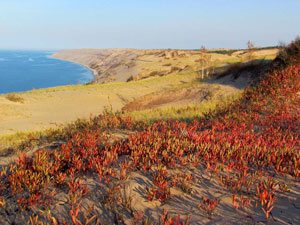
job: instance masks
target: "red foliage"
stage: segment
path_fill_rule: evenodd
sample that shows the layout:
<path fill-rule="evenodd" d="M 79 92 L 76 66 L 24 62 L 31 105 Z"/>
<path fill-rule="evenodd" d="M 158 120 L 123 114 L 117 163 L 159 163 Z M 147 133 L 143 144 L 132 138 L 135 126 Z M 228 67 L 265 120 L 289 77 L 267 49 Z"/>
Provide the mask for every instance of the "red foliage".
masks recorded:
<path fill-rule="evenodd" d="M 127 141 L 118 141 L 113 144 L 108 143 L 109 137 L 99 128 L 121 128 L 132 129 L 141 128 L 141 124 L 134 122 L 129 118 L 113 115 L 102 115 L 91 119 L 93 126 L 87 127 L 84 131 L 73 134 L 67 144 L 61 146 L 58 150 L 50 152 L 39 150 L 30 159 L 25 155 L 18 160 L 17 164 L 11 165 L 9 172 L 5 178 L 9 183 L 9 187 L 12 193 L 17 195 L 20 206 L 26 205 L 43 204 L 50 196 L 47 188 L 51 182 L 57 185 L 69 185 L 71 195 L 76 201 L 86 193 L 86 189 L 76 177 L 80 174 L 89 172 L 98 174 L 100 181 L 110 182 L 112 178 L 117 176 L 116 170 L 120 169 L 120 178 L 125 180 L 127 170 L 134 168 L 150 174 L 154 167 L 159 169 L 153 175 L 153 187 L 147 190 L 147 196 L 149 200 L 158 199 L 164 202 L 170 197 L 170 185 L 177 186 L 177 181 L 169 176 L 166 168 L 176 168 L 191 165 L 204 168 L 207 173 L 216 175 L 223 186 L 234 194 L 256 194 L 256 200 L 260 200 L 262 208 L 268 219 L 276 198 L 276 192 L 287 190 L 285 186 L 277 183 L 271 178 L 275 175 L 291 176 L 298 180 L 300 174 L 300 64 L 266 76 L 257 86 L 248 88 L 241 99 L 214 113 L 208 114 L 206 119 L 195 121 L 191 124 L 175 121 L 159 121 L 149 126 L 144 126 L 142 131 L 129 136 Z M 219 203 L 205 198 L 200 207 L 211 213 Z M 75 205 L 71 213 L 73 218 L 79 213 Z M 243 198 L 239 203 L 246 206 L 250 204 L 248 200 Z M 193 182 L 193 177 L 183 177 L 183 182 Z M 126 156 L 126 161 L 118 165 L 120 156 Z M 236 199 L 233 199 L 233 203 L 237 209 Z"/>

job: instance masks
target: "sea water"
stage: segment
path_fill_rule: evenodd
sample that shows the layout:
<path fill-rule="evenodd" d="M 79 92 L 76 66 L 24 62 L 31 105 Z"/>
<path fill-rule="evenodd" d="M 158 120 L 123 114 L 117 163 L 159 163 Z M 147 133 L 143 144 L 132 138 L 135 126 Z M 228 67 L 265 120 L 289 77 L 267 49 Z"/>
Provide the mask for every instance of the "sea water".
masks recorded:
<path fill-rule="evenodd" d="M 92 71 L 81 65 L 67 61 L 51 58 L 51 55 L 55 52 L 47 51 L 26 51 L 4 50 L 0 50 L 0 94 L 15 92 L 20 92 L 43 88 L 74 84 L 84 84 L 94 79 Z"/>

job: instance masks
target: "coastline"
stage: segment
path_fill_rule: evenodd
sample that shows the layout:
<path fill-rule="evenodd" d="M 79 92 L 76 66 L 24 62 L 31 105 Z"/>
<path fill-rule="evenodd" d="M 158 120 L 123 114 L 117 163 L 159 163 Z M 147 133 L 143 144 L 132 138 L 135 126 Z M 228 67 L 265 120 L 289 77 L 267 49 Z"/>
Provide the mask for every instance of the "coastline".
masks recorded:
<path fill-rule="evenodd" d="M 0 57 L 4 58 L 6 62 L 0 62 L 1 66 L 0 70 L 3 75 L 1 78 L 0 95 L 4 95 L 6 94 L 27 92 L 36 89 L 41 89 L 59 86 L 78 84 L 86 85 L 93 82 L 97 76 L 97 72 L 85 65 L 67 60 L 61 59 L 58 57 L 53 57 L 54 51 L 32 51 L 28 50 L 24 51 L 18 50 L 7 52 L 2 52 Z M 15 67 L 20 69 L 10 69 Z"/>
<path fill-rule="evenodd" d="M 80 64 L 86 67 L 93 72 L 94 78 L 93 83 L 103 83 L 126 82 L 129 77 L 138 75 L 141 71 L 135 66 L 141 62 L 137 62 L 136 57 L 146 54 L 144 50 L 130 49 L 63 49 L 52 54 L 52 58 L 60 59 Z"/>
<path fill-rule="evenodd" d="M 84 67 L 92 72 L 93 78 L 92 80 L 87 83 L 89 83 L 94 81 L 98 76 L 98 72 L 94 69 L 90 67 L 87 65 L 77 62 L 76 62 L 72 60 L 63 59 L 58 57 L 55 57 L 54 54 L 58 53 L 57 52 L 53 53 L 51 56 L 47 56 L 50 58 L 64 61 L 73 63 Z"/>

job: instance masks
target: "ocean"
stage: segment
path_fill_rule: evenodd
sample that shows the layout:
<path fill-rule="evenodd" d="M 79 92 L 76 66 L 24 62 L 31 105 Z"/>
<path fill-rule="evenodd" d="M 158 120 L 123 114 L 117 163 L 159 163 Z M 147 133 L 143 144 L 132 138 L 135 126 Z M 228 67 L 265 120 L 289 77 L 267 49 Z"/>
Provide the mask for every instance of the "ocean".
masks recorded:
<path fill-rule="evenodd" d="M 49 57 L 55 52 L 47 51 L 26 51 L 4 50 L 0 50 L 0 94 L 15 92 L 22 92 L 34 89 L 46 88 L 50 87 L 75 84 L 82 84 L 87 83 L 94 79 L 92 71 L 81 65 L 66 61 L 55 59 Z"/>

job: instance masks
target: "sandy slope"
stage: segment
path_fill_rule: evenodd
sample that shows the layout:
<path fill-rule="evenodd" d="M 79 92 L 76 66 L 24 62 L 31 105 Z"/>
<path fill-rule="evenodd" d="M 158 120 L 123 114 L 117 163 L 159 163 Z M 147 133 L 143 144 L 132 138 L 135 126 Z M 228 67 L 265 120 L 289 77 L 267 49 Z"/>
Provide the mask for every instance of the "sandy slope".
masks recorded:
<path fill-rule="evenodd" d="M 191 103 L 199 103 L 205 100 L 206 93 L 210 92 L 216 95 L 229 95 L 241 90 L 240 88 L 234 87 L 233 83 L 220 84 L 214 83 L 199 83 L 197 74 L 183 75 L 174 74 L 168 76 L 151 78 L 144 80 L 134 82 L 114 84 L 103 84 L 83 86 L 70 86 L 45 89 L 17 94 L 24 99 L 24 103 L 13 102 L 7 99 L 5 95 L 0 95 L 0 134 L 7 134 L 22 131 L 40 130 L 46 128 L 55 127 L 75 120 L 79 118 L 88 118 L 91 114 L 96 115 L 102 113 L 104 109 L 112 107 L 113 110 L 120 110 L 131 102 L 135 105 L 147 105 L 146 108 L 154 108 L 162 106 L 175 105 L 187 105 Z M 179 88 L 182 84 L 188 83 L 194 84 L 191 88 L 187 87 Z M 248 84 L 249 79 L 244 79 L 245 82 L 244 87 Z M 175 87 L 176 91 L 172 91 Z"/>
<path fill-rule="evenodd" d="M 0 95 L 0 134 L 4 134 L 15 133 L 16 131 L 37 130 L 45 128 L 54 127 L 60 124 L 64 124 L 75 120 L 79 118 L 87 118 L 92 114 L 96 115 L 103 112 L 104 108 L 112 106 L 113 110 L 119 110 L 125 105 L 136 98 L 155 92 L 160 92 L 166 89 L 194 80 L 195 76 L 182 76 L 176 75 L 172 77 L 151 78 L 147 80 L 135 82 L 115 84 L 94 85 L 82 86 L 69 86 L 45 89 L 17 94 L 24 99 L 24 103 L 18 103 L 10 101 L 4 95 Z"/>
<path fill-rule="evenodd" d="M 90 113 L 99 113 L 103 111 L 104 107 L 108 105 L 107 95 L 93 91 L 65 91 L 59 92 L 42 93 L 37 95 L 33 94 L 22 94 L 22 97 L 25 99 L 24 104 L 18 103 L 12 103 L 3 96 L 0 97 L 1 101 L 0 128 L 1 126 L 0 133 L 11 133 L 20 130 L 34 130 L 51 126 L 80 118 L 84 118 L 88 117 Z M 121 102 L 117 99 L 115 95 L 109 95 L 114 101 L 114 107 L 118 108 Z"/>
<path fill-rule="evenodd" d="M 107 84 L 102 85 L 74 86 L 58 87 L 17 94 L 24 98 L 24 103 L 13 102 L 6 99 L 5 95 L 0 95 L 0 134 L 4 134 L 15 133 L 16 131 L 37 130 L 56 126 L 60 124 L 64 124 L 79 118 L 87 118 L 92 114 L 97 114 L 102 113 L 105 108 L 112 105 L 113 110 L 119 110 L 130 102 L 134 100 L 153 93 L 160 93 L 183 84 L 189 84 L 198 82 L 200 66 L 198 62 L 201 53 L 197 51 L 167 50 L 147 50 L 125 49 L 108 49 L 104 50 L 90 49 L 80 49 L 78 50 L 64 50 L 54 54 L 53 57 L 68 60 L 82 64 L 94 70 L 96 74 L 95 83 L 107 82 L 126 81 L 130 76 L 134 76 L 137 80 L 149 77 L 151 73 L 156 72 L 155 76 L 148 79 L 135 82 Z M 166 96 L 163 105 L 185 104 L 199 102 L 203 97 L 200 90 L 196 88 L 190 92 L 190 90 L 181 90 L 176 99 Z M 227 62 L 234 62 L 242 60 L 238 57 L 220 54 L 211 54 L 212 60 L 216 60 L 222 65 Z M 240 89 L 239 85 L 226 82 L 221 85 L 225 86 L 230 94 Z M 264 51 L 259 55 L 264 55 L 275 54 L 274 51 Z M 246 79 L 246 85 L 250 81 Z M 159 94 L 155 97 L 159 98 Z"/>

